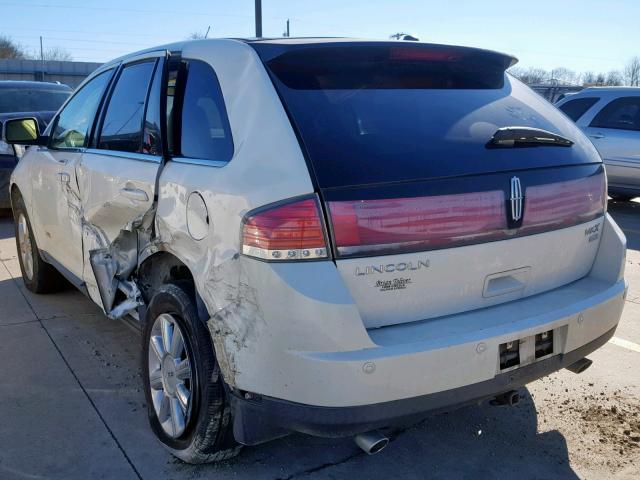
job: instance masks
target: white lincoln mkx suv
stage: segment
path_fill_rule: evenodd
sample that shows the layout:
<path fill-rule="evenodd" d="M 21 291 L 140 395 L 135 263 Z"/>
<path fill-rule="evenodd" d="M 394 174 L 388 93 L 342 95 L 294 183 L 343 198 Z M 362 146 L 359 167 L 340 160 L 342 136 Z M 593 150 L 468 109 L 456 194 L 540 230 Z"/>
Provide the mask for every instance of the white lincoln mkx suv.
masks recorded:
<path fill-rule="evenodd" d="M 606 177 L 601 159 L 590 141 L 565 115 L 506 73 L 514 57 L 480 49 L 416 43 L 359 41 L 340 39 L 214 39 L 172 44 L 129 55 L 103 65 L 80 86 L 40 136 L 35 119 L 14 119 L 3 124 L 6 142 L 31 145 L 11 177 L 11 195 L 24 283 L 34 292 L 52 291 L 64 275 L 112 318 L 135 318 L 143 331 L 142 362 L 151 428 L 175 456 L 191 463 L 218 460 L 237 454 L 240 444 L 253 445 L 296 431 L 325 437 L 352 436 L 370 454 L 387 444 L 379 429 L 424 416 L 428 412 L 482 399 L 514 404 L 519 386 L 565 367 L 579 373 L 591 363 L 585 357 L 613 336 L 625 301 L 625 238 L 606 211 Z"/>

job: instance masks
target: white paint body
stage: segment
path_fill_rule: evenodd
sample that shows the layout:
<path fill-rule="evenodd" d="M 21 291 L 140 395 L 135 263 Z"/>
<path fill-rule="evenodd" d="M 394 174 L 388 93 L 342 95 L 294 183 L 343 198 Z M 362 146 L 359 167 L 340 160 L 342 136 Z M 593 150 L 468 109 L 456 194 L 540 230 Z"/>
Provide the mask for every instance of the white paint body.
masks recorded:
<path fill-rule="evenodd" d="M 623 273 L 626 239 L 609 216 L 567 229 L 515 239 L 438 251 L 385 257 L 383 262 L 396 264 L 428 260 L 429 267 L 403 272 L 412 279 L 411 289 L 380 293 L 374 287 L 375 277 L 356 277 L 355 270 L 380 261 L 376 259 L 282 263 L 268 263 L 241 255 L 239 240 L 242 217 L 250 210 L 274 202 L 315 192 L 304 157 L 284 108 L 258 56 L 250 46 L 235 40 L 195 41 L 179 45 L 183 58 L 204 60 L 215 69 L 225 101 L 235 147 L 233 159 L 223 167 L 170 161 L 163 168 L 156 193 L 154 180 L 160 164 L 93 150 L 77 152 L 62 166 L 47 149 L 29 148 L 11 178 L 23 195 L 39 247 L 85 282 L 90 296 L 101 305 L 87 253 L 101 241 L 110 244 L 122 229 L 148 210 L 155 193 L 159 196 L 155 224 L 158 240 L 153 248 L 176 255 L 189 269 L 211 318 L 208 322 L 225 381 L 235 388 L 294 402 L 325 406 L 355 406 L 409 398 L 481 382 L 499 374 L 498 345 L 519 338 L 529 342 L 535 334 L 555 328 L 558 336 L 554 353 L 569 352 L 591 341 L 618 325 L 626 289 Z M 194 191 L 203 199 L 209 218 L 208 230 L 200 223 L 186 224 L 191 214 L 197 218 L 202 205 L 189 214 L 187 204 Z M 504 293 L 492 289 L 492 280 L 513 271 L 513 280 L 522 283 Z M 55 175 L 64 170 L 72 176 L 69 187 L 77 197 L 74 204 Z M 597 242 L 587 242 L 584 229 L 599 223 L 602 234 Z M 145 191 L 148 200 L 128 198 L 124 189 Z"/>

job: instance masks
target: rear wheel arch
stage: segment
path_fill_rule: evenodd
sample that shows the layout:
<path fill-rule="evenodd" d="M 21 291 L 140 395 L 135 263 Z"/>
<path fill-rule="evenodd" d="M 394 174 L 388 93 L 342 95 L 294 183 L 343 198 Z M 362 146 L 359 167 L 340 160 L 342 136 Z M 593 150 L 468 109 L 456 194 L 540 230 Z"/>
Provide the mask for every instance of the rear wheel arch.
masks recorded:
<path fill-rule="evenodd" d="M 178 257 L 172 253 L 167 251 L 160 251 L 144 259 L 137 271 L 138 285 L 142 293 L 145 303 L 149 303 L 155 291 L 163 285 L 170 284 L 175 284 L 181 286 L 188 294 L 196 306 L 200 320 L 204 323 L 209 319 L 209 314 L 197 290 L 193 274 L 188 266 Z"/>

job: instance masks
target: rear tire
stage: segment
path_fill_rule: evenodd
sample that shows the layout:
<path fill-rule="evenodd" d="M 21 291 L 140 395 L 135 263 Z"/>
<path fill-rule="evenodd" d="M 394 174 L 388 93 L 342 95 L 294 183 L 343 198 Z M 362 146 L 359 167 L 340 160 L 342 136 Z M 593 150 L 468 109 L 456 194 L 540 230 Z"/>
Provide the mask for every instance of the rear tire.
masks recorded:
<path fill-rule="evenodd" d="M 53 266 L 45 262 L 40 255 L 39 251 L 22 197 L 17 193 L 14 198 L 13 206 L 16 246 L 17 246 L 19 262 L 24 283 L 27 289 L 35 293 L 48 293 L 59 289 L 64 283 L 63 279 Z"/>
<path fill-rule="evenodd" d="M 220 461 L 232 458 L 240 452 L 241 446 L 235 442 L 232 431 L 231 412 L 226 396 L 220 370 L 216 360 L 209 331 L 199 318 L 192 297 L 184 285 L 166 284 L 155 291 L 149 303 L 143 334 L 142 369 L 150 424 L 153 431 L 162 444 L 175 456 L 185 462 L 195 464 Z"/>

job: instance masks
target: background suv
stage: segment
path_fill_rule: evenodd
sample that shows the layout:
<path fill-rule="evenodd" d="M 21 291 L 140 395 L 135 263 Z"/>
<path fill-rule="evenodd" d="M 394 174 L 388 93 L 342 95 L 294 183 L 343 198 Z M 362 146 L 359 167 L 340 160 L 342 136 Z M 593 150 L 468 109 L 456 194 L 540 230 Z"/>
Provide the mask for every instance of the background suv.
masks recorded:
<path fill-rule="evenodd" d="M 171 453 L 188 462 L 218 461 L 238 453 L 239 444 L 252 445 L 296 431 L 326 437 L 353 436 L 367 453 L 379 451 L 387 442 L 375 429 L 425 415 L 427 411 L 487 398 L 513 404 L 519 386 L 567 366 L 578 373 L 590 364 L 584 357 L 607 341 L 616 329 L 624 302 L 625 237 L 606 212 L 606 179 L 601 159 L 589 140 L 565 115 L 504 71 L 516 60 L 501 53 L 470 48 L 414 43 L 289 38 L 269 40 L 216 39 L 173 44 L 143 51 L 105 64 L 85 81 L 40 136 L 32 118 L 7 121 L 3 127 L 8 142 L 37 144 L 26 152 L 12 176 L 11 193 L 24 283 L 35 293 L 56 288 L 58 271 L 83 291 L 112 318 L 134 316 L 143 331 L 142 366 L 151 428 Z"/>
<path fill-rule="evenodd" d="M 557 106 L 573 120 L 588 136 L 597 148 L 605 163 L 608 179 L 609 193 L 614 199 L 627 200 L 640 195 L 640 87 L 593 87 L 585 89 L 558 102 Z"/>
<path fill-rule="evenodd" d="M 0 81 L 0 132 L 2 131 L 2 124 L 6 119 L 18 117 L 30 116 L 38 119 L 39 126 L 44 129 L 56 111 L 70 95 L 72 91 L 70 87 L 57 83 L 22 81 Z M 0 133 L 0 210 L 10 208 L 9 189 L 9 178 L 22 151 L 20 146 L 12 146 L 4 142 Z"/>

